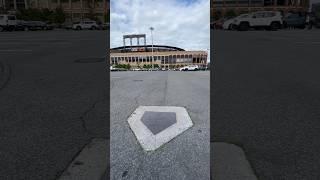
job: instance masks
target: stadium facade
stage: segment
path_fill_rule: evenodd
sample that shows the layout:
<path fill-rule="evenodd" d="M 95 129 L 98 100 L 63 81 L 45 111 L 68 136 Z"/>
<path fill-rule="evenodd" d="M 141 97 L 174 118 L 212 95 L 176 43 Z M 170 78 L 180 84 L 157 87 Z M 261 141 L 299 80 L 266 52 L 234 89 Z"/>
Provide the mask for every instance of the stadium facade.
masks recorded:
<path fill-rule="evenodd" d="M 171 46 L 159 45 L 147 45 L 146 43 L 145 34 L 137 34 L 133 35 L 123 35 L 124 45 L 120 47 L 112 48 L 110 51 L 110 65 L 123 64 L 129 64 L 133 68 L 141 68 L 145 65 L 157 64 L 158 67 L 168 69 L 172 69 L 182 67 L 188 65 L 197 65 L 201 67 L 206 67 L 208 55 L 206 51 L 187 51 L 181 48 Z M 125 46 L 126 39 L 130 39 L 130 46 Z M 132 40 L 137 38 L 137 45 L 132 45 Z M 139 45 L 140 38 L 144 38 L 143 45 Z"/>

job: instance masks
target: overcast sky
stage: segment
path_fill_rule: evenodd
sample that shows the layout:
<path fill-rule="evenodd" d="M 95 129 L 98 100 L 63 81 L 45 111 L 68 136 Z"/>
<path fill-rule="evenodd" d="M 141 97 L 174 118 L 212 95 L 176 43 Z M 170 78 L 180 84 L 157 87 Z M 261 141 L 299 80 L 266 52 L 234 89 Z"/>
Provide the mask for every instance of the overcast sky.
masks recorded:
<path fill-rule="evenodd" d="M 183 48 L 186 50 L 208 50 L 210 47 L 210 0 L 111 0 L 111 17 L 110 15 L 111 21 L 110 25 L 111 31 L 111 47 L 123 46 L 123 41 L 122 36 L 125 34 L 146 34 L 147 38 L 147 44 L 151 44 L 151 34 L 149 28 L 154 26 L 154 44 L 163 45 L 175 46 Z M 127 42 L 129 46 L 129 39 Z"/>

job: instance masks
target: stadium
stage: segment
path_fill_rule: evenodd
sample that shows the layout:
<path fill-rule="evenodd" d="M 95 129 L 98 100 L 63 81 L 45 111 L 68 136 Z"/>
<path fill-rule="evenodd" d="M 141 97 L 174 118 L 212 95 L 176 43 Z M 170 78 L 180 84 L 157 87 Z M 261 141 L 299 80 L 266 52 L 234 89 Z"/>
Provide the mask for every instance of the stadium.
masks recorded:
<path fill-rule="evenodd" d="M 173 69 L 181 67 L 188 65 L 197 65 L 200 67 L 206 67 L 207 63 L 207 59 L 208 55 L 206 51 L 187 51 L 181 48 L 177 47 L 162 45 L 146 45 L 146 34 L 137 34 L 133 35 L 123 35 L 123 46 L 119 47 L 112 48 L 110 51 L 110 65 L 129 64 L 133 68 L 141 68 L 145 65 L 152 65 L 152 56 L 153 58 L 153 63 L 155 67 L 163 68 L 168 69 Z M 126 47 L 126 39 L 130 39 L 130 45 Z M 137 39 L 137 45 L 132 45 L 132 40 Z M 143 40 L 144 38 L 143 45 L 139 45 L 141 37 Z"/>

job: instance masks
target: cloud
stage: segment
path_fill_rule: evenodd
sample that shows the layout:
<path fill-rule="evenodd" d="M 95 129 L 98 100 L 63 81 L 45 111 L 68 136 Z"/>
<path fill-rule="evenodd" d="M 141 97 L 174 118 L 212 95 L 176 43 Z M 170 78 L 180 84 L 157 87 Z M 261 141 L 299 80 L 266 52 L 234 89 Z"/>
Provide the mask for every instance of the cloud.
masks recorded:
<path fill-rule="evenodd" d="M 111 14 L 111 26 L 110 24 L 111 31 L 110 33 L 111 47 L 123 46 L 123 41 L 122 36 L 125 34 L 147 34 L 147 44 L 151 44 L 151 34 L 149 28 L 154 27 L 153 35 L 154 39 L 154 44 L 176 46 L 188 50 L 208 50 L 210 47 L 210 0 L 130 0 L 111 0 L 111 8 L 110 6 Z"/>

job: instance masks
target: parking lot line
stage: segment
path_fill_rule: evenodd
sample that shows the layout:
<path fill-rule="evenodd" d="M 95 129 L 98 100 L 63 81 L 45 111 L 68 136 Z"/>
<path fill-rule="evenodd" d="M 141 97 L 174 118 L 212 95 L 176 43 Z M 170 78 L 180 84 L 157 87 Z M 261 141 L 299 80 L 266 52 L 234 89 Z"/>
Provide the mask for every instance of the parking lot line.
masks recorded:
<path fill-rule="evenodd" d="M 0 54 L 2 52 L 6 52 L 4 53 L 9 52 L 32 52 L 32 50 L 30 49 L 0 49 Z"/>

